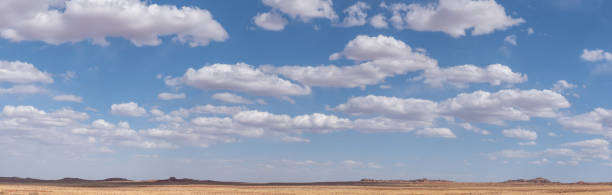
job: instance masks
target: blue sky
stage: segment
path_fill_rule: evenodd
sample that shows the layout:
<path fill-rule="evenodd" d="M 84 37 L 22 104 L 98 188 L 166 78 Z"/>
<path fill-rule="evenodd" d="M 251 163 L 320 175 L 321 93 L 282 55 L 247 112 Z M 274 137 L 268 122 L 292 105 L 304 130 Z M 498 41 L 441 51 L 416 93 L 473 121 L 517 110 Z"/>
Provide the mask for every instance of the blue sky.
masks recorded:
<path fill-rule="evenodd" d="M 166 178 L 171 176 L 231 181 L 269 182 L 356 180 L 363 178 L 390 179 L 430 178 L 463 181 L 501 181 L 514 178 L 546 177 L 558 181 L 609 181 L 612 159 L 609 142 L 612 137 L 612 93 L 612 47 L 607 43 L 612 29 L 607 1 L 408 1 L 387 1 L 277 0 L 241 1 L 39 0 L 35 3 L 9 0 L 0 2 L 0 158 L 0 175 L 42 178 L 78 177 L 92 179 L 123 177 L 134 179 Z"/>

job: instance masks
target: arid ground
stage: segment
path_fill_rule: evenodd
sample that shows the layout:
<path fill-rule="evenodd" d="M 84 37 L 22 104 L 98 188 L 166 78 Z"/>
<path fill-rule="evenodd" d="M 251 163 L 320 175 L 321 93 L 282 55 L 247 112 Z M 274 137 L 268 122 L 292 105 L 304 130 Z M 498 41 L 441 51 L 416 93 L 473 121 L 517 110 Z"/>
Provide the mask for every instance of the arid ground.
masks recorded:
<path fill-rule="evenodd" d="M 232 183 L 209 181 L 170 181 L 166 180 L 152 181 L 91 181 L 65 180 L 61 182 L 0 182 L 0 195 L 39 195 L 50 194 L 99 195 L 103 194 L 128 195 L 150 194 L 154 195 L 181 194 L 314 194 L 441 194 L 449 195 L 454 194 L 612 194 L 612 183 L 534 183 L 529 180 L 522 182 L 478 183 L 445 182 L 429 181 L 374 181 L 311 183 L 288 183 L 266 184 Z"/>

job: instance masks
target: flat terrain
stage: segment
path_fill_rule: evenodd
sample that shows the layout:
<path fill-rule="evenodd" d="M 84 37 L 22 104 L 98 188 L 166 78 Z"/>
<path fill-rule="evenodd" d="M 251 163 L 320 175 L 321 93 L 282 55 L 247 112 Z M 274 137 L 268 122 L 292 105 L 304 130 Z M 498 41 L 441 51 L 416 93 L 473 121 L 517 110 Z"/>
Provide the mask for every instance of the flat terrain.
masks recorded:
<path fill-rule="evenodd" d="M 154 195 L 191 194 L 281 194 L 352 194 L 356 195 L 365 194 L 443 194 L 447 195 L 458 194 L 584 194 L 612 194 L 612 184 L 607 183 L 593 184 L 566 184 L 552 183 L 544 184 L 522 183 L 443 183 L 369 182 L 322 183 L 302 184 L 153 184 L 149 185 L 144 182 L 109 182 L 105 181 L 94 184 L 73 183 L 69 184 L 29 183 L 18 184 L 12 183 L 0 183 L 0 195 L 44 195 L 49 194 L 100 195 L 104 194 L 123 195 L 138 195 L 150 194 Z"/>

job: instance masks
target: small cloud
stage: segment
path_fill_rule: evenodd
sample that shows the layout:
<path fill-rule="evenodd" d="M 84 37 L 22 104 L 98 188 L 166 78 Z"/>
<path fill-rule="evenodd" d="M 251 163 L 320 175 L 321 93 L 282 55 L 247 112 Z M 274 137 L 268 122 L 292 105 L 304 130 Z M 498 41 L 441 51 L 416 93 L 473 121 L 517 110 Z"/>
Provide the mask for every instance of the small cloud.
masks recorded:
<path fill-rule="evenodd" d="M 504 40 L 504 42 L 508 43 L 512 45 L 517 46 L 517 36 L 515 35 L 508 35 L 510 36 L 506 36 Z"/>
<path fill-rule="evenodd" d="M 81 103 L 83 100 L 83 98 L 79 96 L 68 94 L 63 94 L 52 97 L 54 98 L 52 99 L 56 101 L 61 101 L 72 102 Z"/>
<path fill-rule="evenodd" d="M 186 96 L 185 93 L 169 93 L 163 92 L 158 94 L 158 99 L 163 100 L 172 100 L 181 99 L 185 99 Z"/>
<path fill-rule="evenodd" d="M 307 143 L 311 141 L 310 140 L 305 138 L 289 136 L 286 136 L 282 138 L 282 141 L 289 142 L 303 142 Z"/>
<path fill-rule="evenodd" d="M 532 146 L 536 145 L 536 142 L 534 141 L 531 141 L 527 142 L 519 142 L 518 144 L 521 146 Z"/>
<path fill-rule="evenodd" d="M 532 27 L 528 27 L 530 28 L 527 28 L 527 34 L 530 35 L 534 34 L 535 33 L 533 28 Z"/>
<path fill-rule="evenodd" d="M 67 81 L 71 80 L 76 77 L 76 73 L 72 71 L 68 71 L 66 72 L 59 75 L 59 76 L 63 78 L 64 81 Z"/>

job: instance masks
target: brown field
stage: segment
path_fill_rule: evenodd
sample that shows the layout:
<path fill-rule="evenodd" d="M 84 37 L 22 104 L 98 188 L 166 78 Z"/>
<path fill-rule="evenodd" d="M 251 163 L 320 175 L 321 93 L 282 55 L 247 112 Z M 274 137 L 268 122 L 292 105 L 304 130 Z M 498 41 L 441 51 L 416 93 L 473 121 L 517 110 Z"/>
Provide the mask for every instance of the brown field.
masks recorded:
<path fill-rule="evenodd" d="M 385 183 L 358 185 L 353 183 L 332 185 L 318 184 L 289 184 L 267 185 L 247 184 L 227 185 L 205 184 L 169 185 L 142 185 L 142 183 L 131 184 L 124 182 L 115 182 L 119 185 L 110 185 L 107 181 L 105 185 L 88 185 L 84 186 L 59 184 L 22 184 L 0 183 L 0 195 L 41 195 L 52 194 L 83 195 L 100 195 L 104 194 L 121 195 L 143 195 L 148 194 L 155 195 L 202 194 L 276 194 L 280 195 L 299 194 L 352 194 L 356 195 L 367 194 L 443 194 L 447 195 L 458 194 L 580 194 L 612 194 L 612 184 L 603 183 L 599 184 L 525 184 L 499 183 L 397 183 L 393 184 Z"/>

